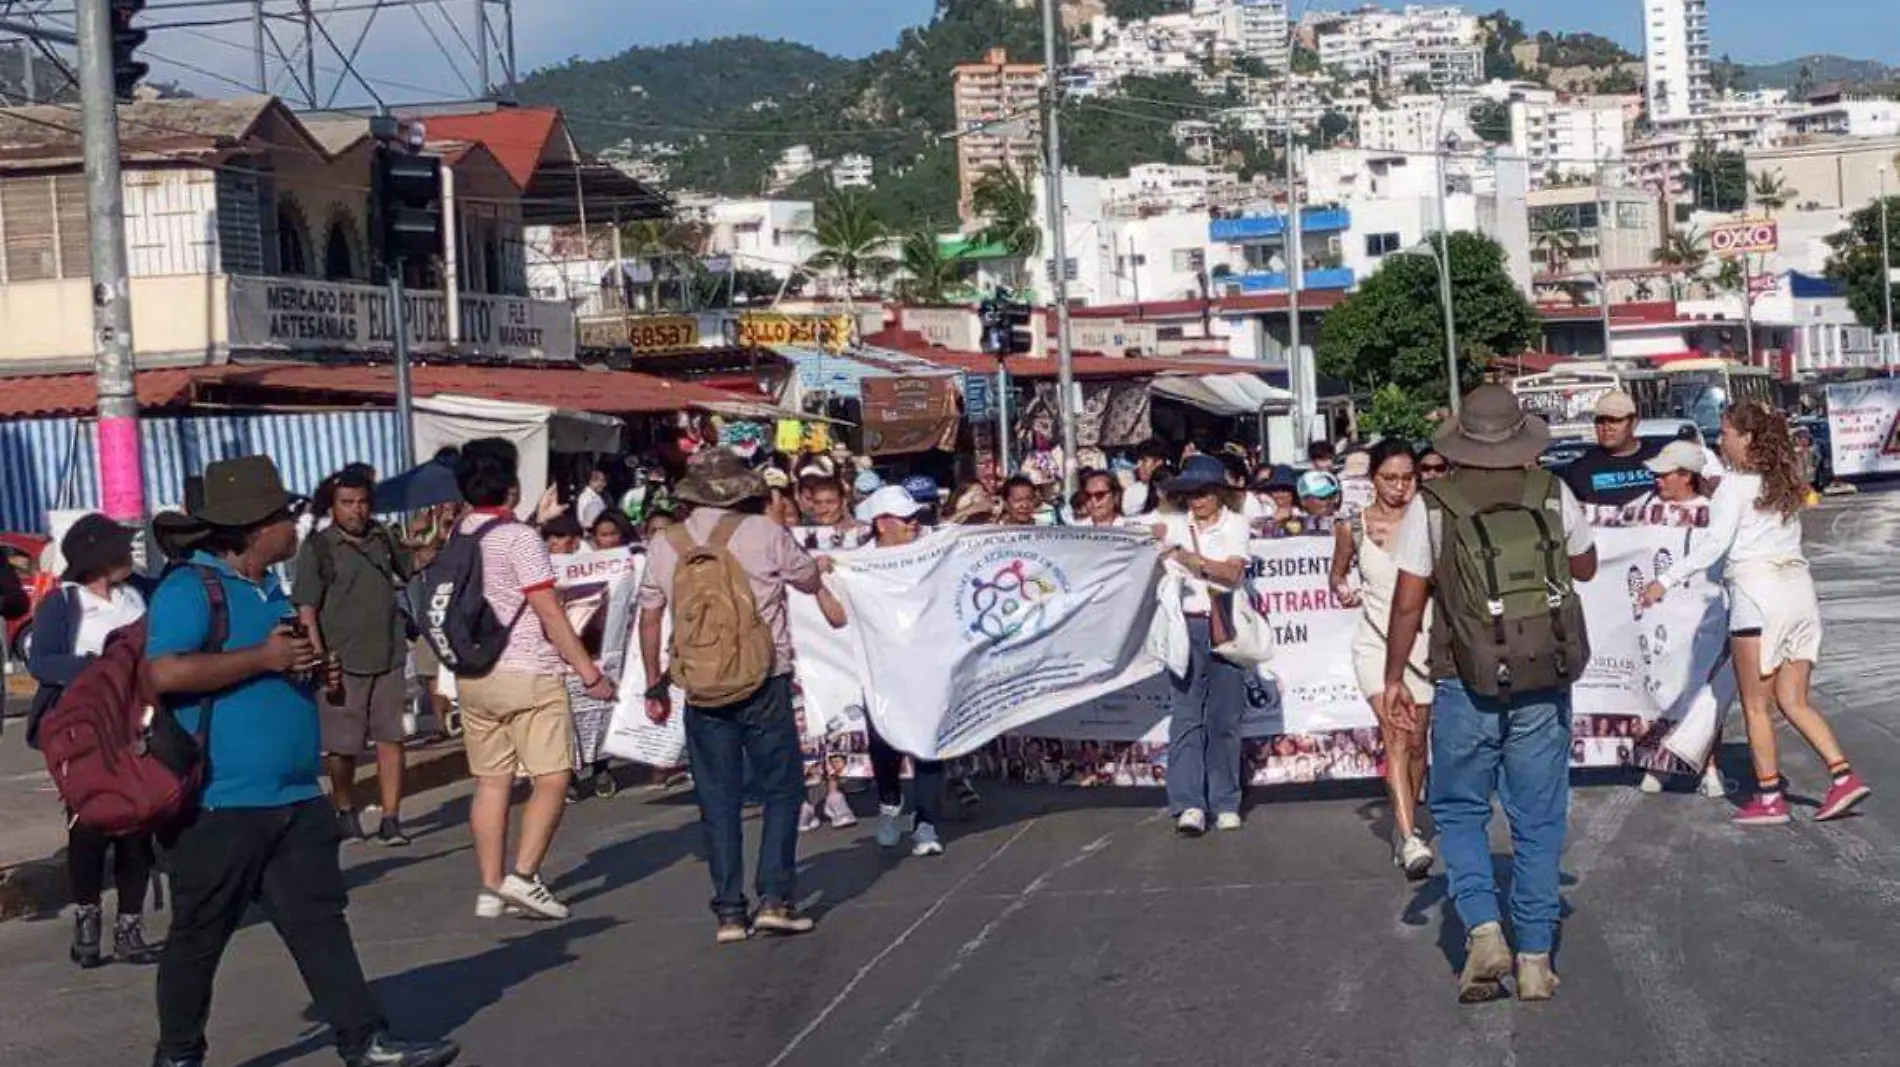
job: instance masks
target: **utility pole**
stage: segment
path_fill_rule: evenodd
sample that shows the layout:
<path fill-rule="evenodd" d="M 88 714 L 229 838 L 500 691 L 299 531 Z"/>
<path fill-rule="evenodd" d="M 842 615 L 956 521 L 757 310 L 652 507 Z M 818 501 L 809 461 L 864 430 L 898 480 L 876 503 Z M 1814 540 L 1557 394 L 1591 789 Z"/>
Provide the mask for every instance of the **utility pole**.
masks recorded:
<path fill-rule="evenodd" d="M 94 359 L 98 413 L 97 447 L 102 509 L 109 519 L 142 524 L 145 514 L 133 341 L 117 114 L 114 27 L 110 0 L 77 0 L 75 12 L 82 113 L 83 150 L 88 202 L 88 245 L 92 283 Z"/>
<path fill-rule="evenodd" d="M 1886 182 L 1890 167 L 1884 163 L 1879 169 L 1879 188 L 1881 231 L 1882 286 L 1884 317 L 1884 333 L 1879 347 L 1884 359 L 1889 362 L 1900 361 L 1900 353 L 1888 354 L 1888 349 L 1894 345 L 1893 272 L 1891 254 L 1890 208 Z"/>
<path fill-rule="evenodd" d="M 1303 238 L 1296 169 L 1292 103 L 1294 68 L 1293 58 L 1298 44 L 1296 28 L 1289 22 L 1282 97 L 1287 198 L 1287 220 L 1283 230 L 1287 279 L 1289 326 L 1288 376 L 1290 389 L 1294 394 L 1294 445 L 1303 454 L 1312 439 L 1314 422 L 1317 415 L 1317 382 L 1313 369 L 1303 354 L 1300 299 L 1300 286 L 1303 279 Z"/>
<path fill-rule="evenodd" d="M 1461 389 L 1449 242 L 1450 225 L 1448 211 L 1449 153 L 1455 142 L 1445 134 L 1444 129 L 1450 101 L 1448 97 L 1441 105 L 1437 131 L 1436 195 L 1439 233 L 1439 281 L 1444 325 L 1448 382 L 1448 405 L 1454 419 L 1459 413 L 1461 404 Z"/>
<path fill-rule="evenodd" d="M 1060 423 L 1063 454 L 1062 479 L 1064 498 L 1072 496 L 1076 488 L 1077 458 L 1073 361 L 1068 300 L 1062 169 L 1059 123 L 1060 91 L 1057 43 L 1057 0 L 1042 0 L 1045 61 L 1044 129 L 1047 173 L 1045 191 L 1053 257 L 1052 294 L 1057 328 Z"/>

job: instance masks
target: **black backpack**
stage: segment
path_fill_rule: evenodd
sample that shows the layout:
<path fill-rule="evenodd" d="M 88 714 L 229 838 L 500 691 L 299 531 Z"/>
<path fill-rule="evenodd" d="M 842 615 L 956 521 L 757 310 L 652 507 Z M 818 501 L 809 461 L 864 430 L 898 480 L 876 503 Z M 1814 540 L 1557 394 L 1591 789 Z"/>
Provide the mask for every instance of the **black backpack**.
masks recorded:
<path fill-rule="evenodd" d="M 526 605 L 525 601 L 505 624 L 494 611 L 485 594 L 481 543 L 492 531 L 518 522 L 504 518 L 491 521 L 473 534 L 453 533 L 432 562 L 410 581 L 408 595 L 422 639 L 426 641 L 444 667 L 457 677 L 482 677 L 493 670 L 509 640 L 509 636 Z"/>

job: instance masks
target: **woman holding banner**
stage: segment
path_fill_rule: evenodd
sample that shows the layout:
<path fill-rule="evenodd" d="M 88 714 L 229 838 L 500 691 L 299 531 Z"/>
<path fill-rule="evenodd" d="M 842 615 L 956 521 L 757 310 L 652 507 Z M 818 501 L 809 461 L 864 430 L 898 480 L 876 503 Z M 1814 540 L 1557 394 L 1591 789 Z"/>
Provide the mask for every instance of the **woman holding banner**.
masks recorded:
<path fill-rule="evenodd" d="M 1198 836 L 1206 831 L 1208 811 L 1213 810 L 1219 830 L 1238 830 L 1241 825 L 1241 759 L 1240 721 L 1245 705 L 1243 669 L 1214 655 L 1215 588 L 1226 592 L 1242 585 L 1251 533 L 1244 518 L 1226 505 L 1227 477 L 1221 461 L 1209 456 L 1193 456 L 1184 463 L 1182 472 L 1161 487 L 1182 513 L 1161 515 L 1154 531 L 1164 544 L 1163 558 L 1171 571 L 1183 575 L 1183 604 L 1190 644 L 1189 666 L 1185 677 L 1169 676 L 1172 686 L 1167 774 L 1169 806 L 1181 836 Z"/>
<path fill-rule="evenodd" d="M 1691 441 L 1674 441 L 1665 446 L 1657 456 L 1645 463 L 1657 478 L 1654 499 L 1672 509 L 1669 517 L 1690 516 L 1709 505 L 1704 477 L 1707 464 L 1705 449 Z M 1658 747 L 1693 767 L 1703 767 L 1699 791 L 1705 798 L 1722 799 L 1729 795 L 1730 785 L 1723 777 L 1715 758 L 1721 733 L 1720 720 L 1726 710 L 1724 699 L 1715 706 L 1716 724 L 1708 733 L 1709 742 L 1699 756 L 1695 751 L 1684 753 L 1679 746 L 1690 745 L 1701 748 L 1699 741 L 1688 741 L 1679 727 Z M 1638 787 L 1645 794 L 1660 794 L 1664 788 L 1660 776 L 1653 771 L 1645 773 Z M 1692 551 L 1696 542 L 1707 537 L 1702 531 L 1692 530 L 1685 539 L 1685 555 Z"/>
<path fill-rule="evenodd" d="M 1755 401 L 1733 407 L 1723 418 L 1722 452 L 1730 471 L 1714 492 L 1708 535 L 1642 592 L 1644 606 L 1660 602 L 1672 587 L 1726 559 L 1725 579 L 1731 602 L 1731 643 L 1759 792 L 1734 818 L 1741 825 L 1784 825 L 1790 818 L 1769 709 L 1772 702 L 1825 762 L 1832 782 L 1815 818 L 1826 821 L 1844 816 L 1870 794 L 1870 789 L 1853 769 L 1829 726 L 1809 700 L 1811 672 L 1820 650 L 1822 628 L 1817 596 L 1803 551 L 1799 514 L 1806 494 L 1786 417 Z"/>
<path fill-rule="evenodd" d="M 1425 781 L 1429 714 L 1433 691 L 1427 668 L 1429 612 L 1411 651 L 1405 682 L 1419 711 L 1417 725 L 1409 728 L 1390 715 L 1384 704 L 1384 670 L 1389 620 L 1399 569 L 1388 548 L 1418 490 L 1417 460 L 1409 443 L 1390 436 L 1372 448 L 1369 465 L 1374 492 L 1373 501 L 1350 521 L 1336 525 L 1331 586 L 1341 605 L 1362 608 L 1352 647 L 1355 674 L 1379 721 L 1385 752 L 1385 778 L 1394 816 L 1393 862 L 1413 881 L 1427 877 L 1435 857 L 1417 823 L 1418 800 Z M 1350 574 L 1356 562 L 1360 580 L 1355 587 Z"/>

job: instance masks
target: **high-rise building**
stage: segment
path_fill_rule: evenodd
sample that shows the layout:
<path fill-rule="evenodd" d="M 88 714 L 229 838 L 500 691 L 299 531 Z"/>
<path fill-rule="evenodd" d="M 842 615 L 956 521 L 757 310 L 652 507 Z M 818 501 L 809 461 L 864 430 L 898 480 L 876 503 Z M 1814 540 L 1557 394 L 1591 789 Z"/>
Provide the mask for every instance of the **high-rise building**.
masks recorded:
<path fill-rule="evenodd" d="M 957 148 L 960 216 L 966 223 L 972 221 L 971 193 L 984 174 L 1006 166 L 1022 169 L 1032 167 L 1041 150 L 1040 99 L 1044 76 L 1041 63 L 1011 63 L 1004 49 L 990 49 L 982 62 L 956 66 L 952 72 L 954 106 L 958 131 Z"/>
<path fill-rule="evenodd" d="M 1705 110 L 1712 97 L 1706 0 L 1644 0 L 1648 111 L 1652 122 L 1665 122 L 1697 116 Z"/>

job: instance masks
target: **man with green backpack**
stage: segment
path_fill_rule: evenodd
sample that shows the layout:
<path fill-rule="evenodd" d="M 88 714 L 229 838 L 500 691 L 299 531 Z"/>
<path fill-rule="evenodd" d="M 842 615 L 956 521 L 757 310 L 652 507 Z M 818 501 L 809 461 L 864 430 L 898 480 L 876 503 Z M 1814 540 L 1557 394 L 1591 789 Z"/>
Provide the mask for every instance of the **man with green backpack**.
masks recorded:
<path fill-rule="evenodd" d="M 1568 816 L 1571 688 L 1588 666 L 1590 651 L 1576 585 L 1595 576 L 1597 561 L 1592 530 L 1571 490 L 1535 463 L 1550 434 L 1544 422 L 1521 411 L 1514 395 L 1503 386 L 1485 385 L 1469 394 L 1432 443 L 1456 468 L 1448 477 L 1426 484 L 1401 523 L 1393 546 L 1400 573 L 1390 625 L 1384 700 L 1400 721 L 1416 721 L 1417 710 L 1402 678 L 1428 599 L 1435 605 L 1429 661 L 1435 686 L 1429 799 L 1448 873 L 1449 890 L 1468 934 L 1458 999 L 1469 1004 L 1503 996 L 1502 979 L 1513 971 L 1512 950 L 1504 935 L 1487 831 L 1495 790 L 1510 823 L 1514 854 L 1510 909 L 1517 941 L 1516 996 L 1521 1000 L 1549 1000 L 1558 983 L 1550 962 L 1560 912 L 1559 869 Z"/>

